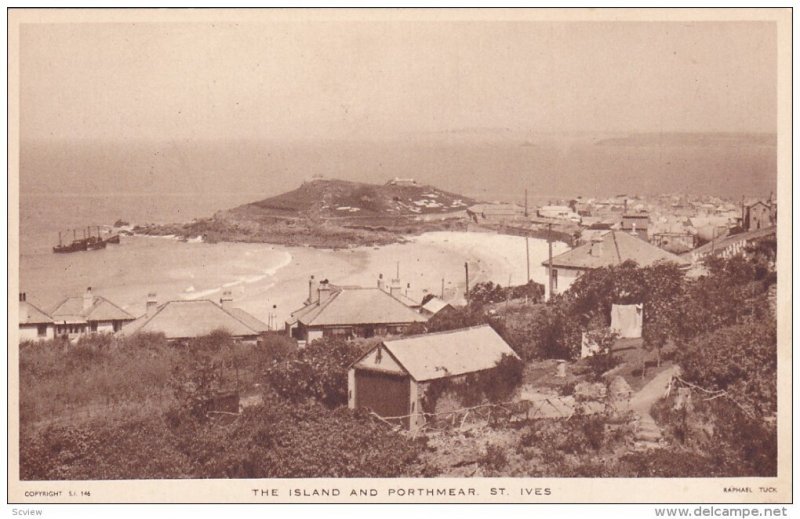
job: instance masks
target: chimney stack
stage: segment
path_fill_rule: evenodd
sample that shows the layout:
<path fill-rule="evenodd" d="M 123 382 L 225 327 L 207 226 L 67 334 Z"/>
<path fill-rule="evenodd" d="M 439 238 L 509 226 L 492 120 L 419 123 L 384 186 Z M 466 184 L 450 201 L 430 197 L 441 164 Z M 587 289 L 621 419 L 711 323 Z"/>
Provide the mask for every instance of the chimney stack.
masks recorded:
<path fill-rule="evenodd" d="M 386 288 L 382 273 L 378 275 L 377 286 L 380 290 L 385 291 L 386 291 Z"/>
<path fill-rule="evenodd" d="M 315 279 L 315 275 L 311 275 L 309 279 L 309 292 L 307 304 L 311 304 L 318 301 L 317 299 L 318 293 L 318 283 Z"/>
<path fill-rule="evenodd" d="M 400 294 L 402 290 L 402 286 L 401 282 L 399 278 L 392 278 L 389 290 L 390 295 L 393 295 Z"/>
<path fill-rule="evenodd" d="M 146 314 L 148 317 L 153 315 L 155 313 L 157 306 L 157 295 L 154 291 L 147 294 L 146 307 Z"/>
<path fill-rule="evenodd" d="M 232 292 L 228 289 L 223 291 L 220 300 L 220 304 L 223 309 L 226 309 L 230 307 L 233 300 Z"/>
<path fill-rule="evenodd" d="M 329 298 L 333 291 L 327 279 L 325 279 L 320 282 L 318 290 L 317 302 L 318 304 L 324 302 Z"/>
<path fill-rule="evenodd" d="M 94 302 L 94 298 L 92 292 L 92 286 L 87 287 L 86 291 L 83 297 L 83 310 L 87 310 L 92 307 Z"/>

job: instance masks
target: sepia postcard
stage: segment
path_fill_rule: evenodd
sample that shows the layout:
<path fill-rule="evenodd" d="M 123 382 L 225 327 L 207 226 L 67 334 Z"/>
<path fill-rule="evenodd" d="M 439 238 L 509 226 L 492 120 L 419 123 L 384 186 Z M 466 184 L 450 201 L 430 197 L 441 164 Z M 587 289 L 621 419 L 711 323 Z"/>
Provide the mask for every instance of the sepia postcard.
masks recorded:
<path fill-rule="evenodd" d="M 9 503 L 788 503 L 792 501 L 791 236 L 791 9 L 275 9 L 10 9 L 8 13 L 8 264 Z"/>

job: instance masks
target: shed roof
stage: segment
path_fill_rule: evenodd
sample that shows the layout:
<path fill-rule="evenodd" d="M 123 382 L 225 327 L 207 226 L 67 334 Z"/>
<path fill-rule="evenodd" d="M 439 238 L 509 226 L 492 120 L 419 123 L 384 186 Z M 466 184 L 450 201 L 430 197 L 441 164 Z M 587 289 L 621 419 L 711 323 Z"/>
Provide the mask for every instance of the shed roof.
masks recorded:
<path fill-rule="evenodd" d="M 19 324 L 42 324 L 53 323 L 53 319 L 48 314 L 29 302 L 25 301 L 21 301 L 19 304 Z"/>
<path fill-rule="evenodd" d="M 370 324 L 383 324 L 425 322 L 427 319 L 411 309 L 399 300 L 384 291 L 377 288 L 346 287 L 334 289 L 331 295 L 319 303 L 312 303 L 293 313 L 292 317 L 306 326 L 320 326 Z"/>
<path fill-rule="evenodd" d="M 435 314 L 439 312 L 443 309 L 451 305 L 443 300 L 437 297 L 432 297 L 429 301 L 425 303 L 422 307 L 425 311 Z"/>
<path fill-rule="evenodd" d="M 409 374 L 413 378 L 419 382 L 461 375 L 494 368 L 504 355 L 519 357 L 502 338 L 487 324 L 470 328 L 385 340 L 381 343 Z"/>
<path fill-rule="evenodd" d="M 133 316 L 121 308 L 105 298 L 101 296 L 92 296 L 91 303 L 88 307 L 84 308 L 84 296 L 77 297 L 69 297 L 56 304 L 50 312 L 49 312 L 55 322 L 79 323 L 83 323 L 91 321 L 111 321 L 115 320 L 128 321 L 134 320 Z"/>
<path fill-rule="evenodd" d="M 169 339 L 182 339 L 193 338 L 206 335 L 216 330 L 223 329 L 235 337 L 250 337 L 258 335 L 262 331 L 251 326 L 254 322 L 248 324 L 232 313 L 209 300 L 190 300 L 188 301 L 170 301 L 160 305 L 152 315 L 145 315 L 123 327 L 121 334 L 128 335 L 139 332 L 162 333 Z M 249 321 L 257 321 L 266 329 L 263 323 L 251 316 Z M 235 314 L 242 315 L 244 311 L 240 310 Z"/>
<path fill-rule="evenodd" d="M 667 261 L 676 263 L 682 266 L 689 265 L 686 260 L 648 243 L 626 232 L 612 230 L 606 234 L 597 242 L 585 244 L 555 257 L 551 260 L 553 267 L 573 268 L 586 270 L 617 265 L 629 260 L 635 261 L 641 267 L 649 266 L 660 261 Z M 542 265 L 547 266 L 549 261 L 543 261 Z"/>

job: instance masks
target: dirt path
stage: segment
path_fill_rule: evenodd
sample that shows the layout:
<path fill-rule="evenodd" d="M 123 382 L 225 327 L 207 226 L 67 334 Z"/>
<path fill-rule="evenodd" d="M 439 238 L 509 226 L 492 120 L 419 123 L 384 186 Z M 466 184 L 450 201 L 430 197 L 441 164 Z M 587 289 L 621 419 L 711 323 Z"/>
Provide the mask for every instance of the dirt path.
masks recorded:
<path fill-rule="evenodd" d="M 653 404 L 662 397 L 670 380 L 675 373 L 676 375 L 677 366 L 672 366 L 658 374 L 651 380 L 639 391 L 633 395 L 630 402 L 630 406 L 633 411 L 640 415 L 649 415 L 649 411 Z"/>
<path fill-rule="evenodd" d="M 631 398 L 630 405 L 632 411 L 638 415 L 634 442 L 636 450 L 645 450 L 659 447 L 662 434 L 660 427 L 656 424 L 650 413 L 651 406 L 662 397 L 673 375 L 678 373 L 678 366 L 672 366 L 658 374 Z"/>

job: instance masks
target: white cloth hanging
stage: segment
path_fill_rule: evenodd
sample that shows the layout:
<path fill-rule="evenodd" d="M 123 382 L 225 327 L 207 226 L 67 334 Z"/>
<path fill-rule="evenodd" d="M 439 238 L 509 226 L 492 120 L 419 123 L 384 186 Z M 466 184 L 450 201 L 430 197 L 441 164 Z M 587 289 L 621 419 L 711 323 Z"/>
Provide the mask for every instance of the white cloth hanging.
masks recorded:
<path fill-rule="evenodd" d="M 643 308 L 643 304 L 625 305 L 619 305 L 613 304 L 611 311 L 611 330 L 617 333 L 620 338 L 642 338 Z"/>

